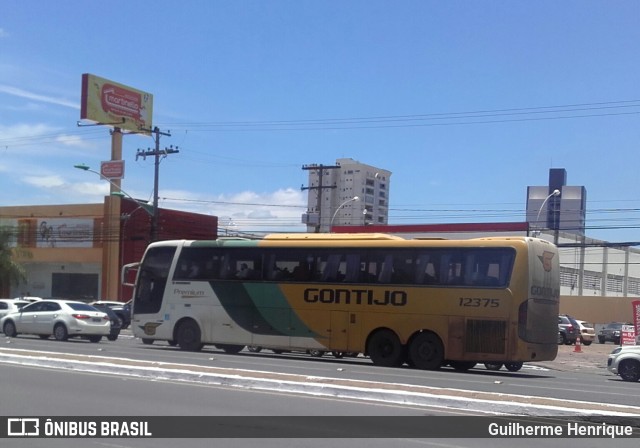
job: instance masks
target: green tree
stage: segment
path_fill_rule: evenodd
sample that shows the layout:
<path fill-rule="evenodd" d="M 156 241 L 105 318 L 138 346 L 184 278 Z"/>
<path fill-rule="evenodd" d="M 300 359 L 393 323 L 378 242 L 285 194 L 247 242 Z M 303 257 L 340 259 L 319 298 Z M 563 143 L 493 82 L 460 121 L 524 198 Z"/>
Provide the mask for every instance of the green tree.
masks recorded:
<path fill-rule="evenodd" d="M 6 229 L 0 228 L 0 290 L 4 291 L 9 289 L 10 285 L 17 285 L 21 282 L 26 281 L 26 272 L 23 266 L 13 259 L 14 250 L 11 246 L 11 232 Z"/>

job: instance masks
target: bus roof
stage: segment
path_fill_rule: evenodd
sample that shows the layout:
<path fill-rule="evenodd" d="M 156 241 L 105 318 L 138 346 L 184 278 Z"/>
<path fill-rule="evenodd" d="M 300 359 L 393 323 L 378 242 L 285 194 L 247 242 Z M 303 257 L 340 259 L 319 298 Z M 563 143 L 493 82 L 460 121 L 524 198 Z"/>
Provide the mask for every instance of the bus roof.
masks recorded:
<path fill-rule="evenodd" d="M 318 241 L 327 240 L 405 240 L 404 238 L 397 236 L 381 233 L 345 233 L 341 234 L 329 233 L 286 233 L 282 234 L 269 234 L 264 237 L 265 240 L 316 240 Z"/>

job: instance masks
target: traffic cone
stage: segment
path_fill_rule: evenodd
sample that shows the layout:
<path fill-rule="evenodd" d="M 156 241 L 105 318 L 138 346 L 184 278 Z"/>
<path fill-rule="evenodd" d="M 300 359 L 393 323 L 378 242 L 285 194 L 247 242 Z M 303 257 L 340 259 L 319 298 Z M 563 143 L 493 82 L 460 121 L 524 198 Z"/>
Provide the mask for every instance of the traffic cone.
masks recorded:
<path fill-rule="evenodd" d="M 580 338 L 577 338 L 575 343 L 574 352 L 577 353 L 582 353 L 581 346 Z"/>

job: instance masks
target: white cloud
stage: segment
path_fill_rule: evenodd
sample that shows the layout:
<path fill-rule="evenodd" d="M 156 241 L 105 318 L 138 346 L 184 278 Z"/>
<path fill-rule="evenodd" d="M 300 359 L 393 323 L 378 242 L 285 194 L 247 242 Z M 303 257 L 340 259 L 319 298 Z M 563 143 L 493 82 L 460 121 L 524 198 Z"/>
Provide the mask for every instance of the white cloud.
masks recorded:
<path fill-rule="evenodd" d="M 51 126 L 44 124 L 17 124 L 9 126 L 4 126 L 0 125 L 0 133 L 3 142 L 36 137 L 56 132 L 58 130 Z"/>
<path fill-rule="evenodd" d="M 39 94 L 31 92 L 12 86 L 0 84 L 0 93 L 5 93 L 10 95 L 28 99 L 76 109 L 80 109 L 80 106 L 77 101 L 73 101 Z"/>
<path fill-rule="evenodd" d="M 41 188 L 56 188 L 64 185 L 65 183 L 61 177 L 57 175 L 50 175 L 48 176 L 27 176 L 23 178 L 23 181 L 29 185 Z"/>
<path fill-rule="evenodd" d="M 61 134 L 56 137 L 56 141 L 63 144 L 67 146 L 80 147 L 89 147 L 88 143 L 79 136 Z"/>
<path fill-rule="evenodd" d="M 164 190 L 160 192 L 160 207 L 176 209 L 217 216 L 221 226 L 236 231 L 259 230 L 280 231 L 299 231 L 303 229 L 301 222 L 301 216 L 306 209 L 306 195 L 292 187 L 269 192 L 244 191 L 232 194 L 213 196 L 197 193 L 176 190 L 170 191 Z"/>

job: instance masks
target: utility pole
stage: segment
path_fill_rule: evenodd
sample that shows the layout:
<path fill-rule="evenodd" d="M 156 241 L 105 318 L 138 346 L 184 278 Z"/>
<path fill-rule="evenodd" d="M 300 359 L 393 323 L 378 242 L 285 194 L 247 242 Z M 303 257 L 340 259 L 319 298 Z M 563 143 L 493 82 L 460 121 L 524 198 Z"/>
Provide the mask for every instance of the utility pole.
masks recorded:
<path fill-rule="evenodd" d="M 136 161 L 140 156 L 144 160 L 148 156 L 154 156 L 155 160 L 154 180 L 153 211 L 151 227 L 151 242 L 157 241 L 158 237 L 159 219 L 158 199 L 159 191 L 159 169 L 160 157 L 161 155 L 165 156 L 179 152 L 177 146 L 174 150 L 173 145 L 161 151 L 160 148 L 160 136 L 171 136 L 170 132 L 161 132 L 157 126 L 152 130 L 146 130 L 155 134 L 155 150 L 148 149 L 145 151 L 138 149 L 136 156 Z"/>
<path fill-rule="evenodd" d="M 320 164 L 321 165 L 313 164 L 309 165 L 303 165 L 302 170 L 318 170 L 318 186 L 301 187 L 301 191 L 308 190 L 317 190 L 317 202 L 316 206 L 318 215 L 318 221 L 315 227 L 315 233 L 319 233 L 321 228 L 321 217 L 322 204 L 321 200 L 322 196 L 322 189 L 332 189 L 337 187 L 335 185 L 331 186 L 323 186 L 323 180 L 324 170 L 333 169 L 337 169 L 341 167 L 338 165 L 327 166 Z"/>

